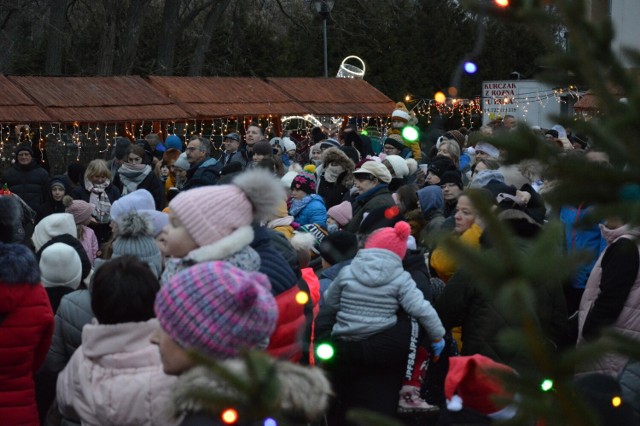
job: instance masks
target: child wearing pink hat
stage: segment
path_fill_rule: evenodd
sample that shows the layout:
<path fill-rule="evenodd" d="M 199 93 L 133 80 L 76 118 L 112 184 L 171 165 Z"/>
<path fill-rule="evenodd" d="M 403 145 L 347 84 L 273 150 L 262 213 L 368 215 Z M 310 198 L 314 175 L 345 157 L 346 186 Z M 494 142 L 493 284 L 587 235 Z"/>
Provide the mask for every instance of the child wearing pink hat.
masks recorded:
<path fill-rule="evenodd" d="M 329 233 L 337 232 L 347 225 L 352 218 L 352 204 L 348 201 L 343 201 L 343 202 L 332 207 L 328 209 L 327 214 L 327 229 Z"/>
<path fill-rule="evenodd" d="M 331 311 L 335 312 L 336 320 L 332 330 L 331 337 L 336 340 L 364 340 L 394 326 L 398 319 L 396 313 L 400 307 L 417 321 L 427 333 L 434 356 L 439 356 L 444 346 L 443 338 L 445 331 L 436 311 L 424 297 L 409 273 L 403 269 L 402 260 L 407 252 L 407 243 L 411 230 L 408 223 L 400 221 L 392 228 L 388 227 L 379 229 L 370 235 L 366 241 L 363 249 L 359 250 L 350 265 L 345 266 L 324 294 L 325 307 Z M 399 411 L 429 411 L 438 408 L 431 406 L 420 397 L 419 384 L 419 360 L 415 360 L 415 366 L 407 366 L 407 377 L 400 393 Z"/>
<path fill-rule="evenodd" d="M 93 221 L 95 221 L 92 216 L 95 207 L 91 204 L 82 200 L 75 200 L 70 196 L 64 196 L 63 203 L 66 208 L 66 212 L 72 214 L 77 228 L 77 237 L 85 250 L 92 266 L 94 266 L 99 250 L 99 246 L 97 237 L 94 231 L 88 225 Z"/>
<path fill-rule="evenodd" d="M 171 257 L 165 263 L 165 270 L 162 275 L 162 283 L 166 284 L 172 276 L 181 270 L 198 263 L 215 260 L 224 260 L 244 270 L 257 271 L 260 267 L 260 258 L 257 252 L 249 246 L 254 238 L 254 231 L 251 225 L 254 220 L 265 220 L 272 217 L 285 196 L 281 185 L 269 172 L 259 169 L 252 169 L 237 176 L 231 184 L 199 187 L 179 193 L 169 204 L 170 214 L 169 224 L 164 228 L 161 252 Z"/>

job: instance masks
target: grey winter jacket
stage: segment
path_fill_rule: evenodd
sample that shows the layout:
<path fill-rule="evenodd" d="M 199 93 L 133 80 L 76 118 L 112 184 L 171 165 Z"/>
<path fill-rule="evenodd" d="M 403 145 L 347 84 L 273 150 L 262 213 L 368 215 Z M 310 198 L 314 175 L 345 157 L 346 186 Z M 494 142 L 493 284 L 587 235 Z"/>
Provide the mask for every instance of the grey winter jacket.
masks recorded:
<path fill-rule="evenodd" d="M 445 331 L 435 310 L 418 289 L 410 274 L 404 270 L 400 257 L 389 250 L 374 248 L 360 250 L 350 265 L 344 267 L 324 295 L 325 305 L 336 312 L 337 321 L 333 328 L 332 336 L 356 340 L 360 340 L 391 327 L 397 323 L 396 313 L 400 305 L 410 315 L 417 319 L 431 340 L 437 340 L 443 337 Z"/>
<path fill-rule="evenodd" d="M 73 292 L 63 297 L 55 316 L 55 327 L 51 346 L 48 352 L 44 367 L 46 371 L 54 372 L 58 372 L 62 371 L 75 351 L 81 345 L 82 329 L 85 324 L 89 324 L 94 317 L 91 305 L 91 298 L 89 290 L 81 289 Z"/>

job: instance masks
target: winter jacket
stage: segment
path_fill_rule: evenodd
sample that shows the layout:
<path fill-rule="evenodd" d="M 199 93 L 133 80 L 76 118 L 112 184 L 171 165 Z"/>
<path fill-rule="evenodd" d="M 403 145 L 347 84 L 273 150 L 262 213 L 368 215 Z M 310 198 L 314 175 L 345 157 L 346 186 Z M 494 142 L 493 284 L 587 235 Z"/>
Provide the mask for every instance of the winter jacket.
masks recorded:
<path fill-rule="evenodd" d="M 257 252 L 260 257 L 260 270 L 258 271 L 268 276 L 272 289 L 272 294 L 277 297 L 280 294 L 296 286 L 298 278 L 291 265 L 282 252 L 278 250 L 275 242 L 275 238 L 279 237 L 283 239 L 277 232 L 261 226 L 254 226 L 254 238 L 250 246 Z M 290 244 L 285 240 L 283 241 L 291 248 Z"/>
<path fill-rule="evenodd" d="M 311 268 L 305 268 L 301 271 L 303 276 L 297 281 L 297 285 L 276 296 L 276 300 L 278 307 L 278 318 L 275 329 L 271 336 L 266 352 L 270 355 L 277 358 L 297 362 L 301 360 L 303 353 L 308 353 L 308 348 L 305 347 L 308 342 L 300 338 L 307 326 L 313 322 L 314 317 L 320 297 L 320 286 L 319 281 Z M 296 295 L 302 291 L 310 295 L 306 304 L 300 304 L 296 299 Z"/>
<path fill-rule="evenodd" d="M 156 175 L 153 171 L 150 171 L 144 179 L 137 185 L 136 189 L 145 189 L 150 192 L 154 200 L 156 210 L 161 211 L 165 206 L 165 195 L 163 183 Z M 121 171 L 120 169 L 111 183 L 118 188 L 121 194 L 125 194 L 124 188 L 125 189 L 121 175 Z"/>
<path fill-rule="evenodd" d="M 42 207 L 50 192 L 49 181 L 49 176 L 46 170 L 43 168 L 34 160 L 28 165 L 24 167 L 16 163 L 6 171 L 0 180 L 0 187 L 6 184 L 11 192 L 17 195 L 32 209 L 36 212 L 40 212 Z"/>
<path fill-rule="evenodd" d="M 167 409 L 171 396 L 171 389 L 177 378 L 164 374 L 158 346 L 150 342 L 151 335 L 160 327 L 156 318 L 145 322 L 136 322 L 108 325 L 99 324 L 95 321 L 84 327 L 82 334 L 82 343 L 58 378 L 57 389 L 57 400 L 59 410 L 64 417 L 76 421 L 81 420 L 83 425 L 101 425 L 108 424 L 124 426 L 159 425 L 168 425 L 177 424 L 176 420 L 171 418 Z"/>
<path fill-rule="evenodd" d="M 640 342 L 640 246 L 637 239 L 640 238 L 640 228 L 631 228 L 627 225 L 612 230 L 600 224 L 602 234 L 609 245 L 598 259 L 589 277 L 579 308 L 579 326 L 578 345 L 587 340 L 594 340 L 598 338 L 601 330 L 608 326 L 614 331 Z M 588 365 L 580 367 L 579 372 L 599 372 L 617 377 L 628 360 L 625 356 L 614 354 L 607 354 Z"/>
<path fill-rule="evenodd" d="M 351 263 L 352 259 L 351 259 L 335 264 L 328 268 L 321 271 L 319 275 L 320 294 L 320 298 L 319 305 L 321 308 L 324 304 L 324 295 L 326 291 L 342 269 L 343 268 Z"/>
<path fill-rule="evenodd" d="M 66 208 L 62 202 L 62 200 L 58 201 L 53 200 L 51 193 L 51 183 L 54 179 L 60 182 L 64 185 L 65 195 L 70 195 L 71 191 L 71 184 L 68 178 L 64 175 L 58 175 L 60 176 L 55 176 L 49 181 L 48 190 L 43 203 L 38 213 L 37 220 L 35 221 L 39 222 L 43 218 L 49 215 L 56 213 L 64 213 L 66 210 Z"/>
<path fill-rule="evenodd" d="M 235 152 L 231 154 L 229 154 L 225 151 L 220 159 L 220 160 L 224 167 L 232 162 L 236 162 L 242 164 L 242 169 L 246 168 L 248 161 L 248 156 L 246 150 L 240 149 Z"/>
<path fill-rule="evenodd" d="M 187 181 L 182 190 L 186 190 L 197 187 L 216 184 L 220 175 L 222 168 L 222 164 L 213 158 L 209 158 L 191 167 L 187 172 Z"/>
<path fill-rule="evenodd" d="M 82 200 L 86 202 L 90 202 L 90 197 L 91 193 L 82 185 L 78 185 L 73 189 L 71 194 L 72 198 L 78 200 Z M 106 193 L 110 203 L 112 204 L 119 198 L 121 194 L 119 189 L 111 183 L 105 190 L 105 194 Z"/>
<path fill-rule="evenodd" d="M 375 209 L 382 207 L 388 207 L 395 206 L 395 203 L 388 189 L 388 184 L 380 184 L 375 187 L 356 197 L 355 201 L 352 203 L 353 213 L 351 221 L 342 229 L 353 233 L 357 233 L 364 218 L 366 213 L 368 213 Z"/>
<path fill-rule="evenodd" d="M 593 268 L 598 257 L 606 247 L 606 243 L 600 232 L 600 228 L 596 225 L 585 228 L 586 227 L 579 226 L 584 217 L 592 211 L 592 208 L 579 206 L 578 208 L 570 206 L 561 207 L 560 214 L 560 219 L 563 224 L 565 240 L 565 247 L 568 253 L 574 253 L 578 251 L 584 251 L 588 253 L 589 259 L 582 264 L 576 272 L 572 279 L 571 284 L 573 288 L 584 289 L 590 273 Z"/>
<path fill-rule="evenodd" d="M 35 396 L 34 375 L 44 361 L 53 331 L 53 315 L 45 289 L 40 283 L 8 283 L 0 277 L 0 417 L 2 425 L 39 425 L 39 419 Z"/>
<path fill-rule="evenodd" d="M 96 257 L 99 250 L 99 246 L 97 237 L 93 229 L 89 228 L 88 226 L 82 225 L 83 229 L 83 234 L 82 238 L 80 242 L 85 251 L 92 266 L 95 264 Z"/>
<path fill-rule="evenodd" d="M 449 280 L 434 305 L 446 329 L 462 326 L 462 345 L 461 355 L 482 354 L 498 362 L 517 368 L 524 368 L 530 365 L 530 351 L 525 347 L 504 344 L 499 337 L 506 331 L 520 331 L 525 325 L 504 314 L 503 309 L 496 303 L 495 295 L 476 283 L 473 277 L 459 269 Z M 540 282 L 532 288 L 535 294 L 535 323 L 539 325 L 542 332 L 547 338 L 546 342 L 550 349 L 556 347 L 564 336 L 567 319 L 567 314 L 563 291 L 560 285 L 548 285 Z"/>
<path fill-rule="evenodd" d="M 52 342 L 47 354 L 45 363 L 43 369 L 49 372 L 57 373 L 63 370 L 73 354 L 82 342 L 82 329 L 85 325 L 90 323 L 94 316 L 91 306 L 91 296 L 89 290 L 81 289 L 73 292 L 63 297 L 57 310 L 55 316 L 55 327 Z"/>
<path fill-rule="evenodd" d="M 302 366 L 287 362 L 266 358 L 269 364 L 266 368 L 274 374 L 276 382 L 274 400 L 278 401 L 279 413 L 287 424 L 308 424 L 319 419 L 328 407 L 331 390 L 329 382 L 320 368 Z M 234 406 L 252 405 L 230 387 L 225 380 L 218 377 L 210 370 L 204 367 L 196 367 L 180 376 L 174 389 L 170 407 L 175 417 L 185 415 L 182 426 L 221 425 L 219 412 L 210 410 L 199 400 L 195 400 L 196 390 L 202 389 L 202 393 L 217 394 L 234 401 L 238 401 Z M 244 359 L 228 359 L 220 362 L 222 369 L 234 373 L 244 381 L 250 381 L 252 374 L 248 369 Z M 264 423 L 243 421 L 247 416 L 240 410 L 238 426 L 246 426 Z"/>
<path fill-rule="evenodd" d="M 633 407 L 636 413 L 636 417 L 640 419 L 640 361 L 636 360 L 632 360 L 627 363 L 620 374 L 619 381 L 622 391 L 622 399 Z"/>
<path fill-rule="evenodd" d="M 191 251 L 183 258 L 170 258 L 165 261 L 165 268 L 161 277 L 161 282 L 166 285 L 172 277 L 179 272 L 192 266 L 199 263 L 216 260 L 221 260 L 229 262 L 234 266 L 247 271 L 254 271 L 259 270 L 261 261 L 258 253 L 248 245 L 254 240 L 254 233 L 251 226 L 244 226 L 237 229 L 230 234 L 211 244 L 197 248 Z"/>
<path fill-rule="evenodd" d="M 360 250 L 350 265 L 342 269 L 337 277 L 324 295 L 326 308 L 336 312 L 336 323 L 333 328 L 332 337 L 361 340 L 395 325 L 397 321 L 396 313 L 400 306 L 409 314 L 417 319 L 432 340 L 443 338 L 444 330 L 436 312 L 428 301 L 426 301 L 408 272 L 403 269 L 401 259 L 394 253 L 384 249 L 373 248 Z"/>
<path fill-rule="evenodd" d="M 432 185 L 419 189 L 417 193 L 420 203 L 420 207 L 425 223 L 421 230 L 417 241 L 420 246 L 431 251 L 434 247 L 430 241 L 442 229 L 445 219 L 443 214 L 444 208 L 444 200 L 441 189 L 436 186 Z"/>
<path fill-rule="evenodd" d="M 298 212 L 294 216 L 294 221 L 300 225 L 316 224 L 326 229 L 327 211 L 322 197 L 316 194 L 307 195 L 312 199 Z"/>
<path fill-rule="evenodd" d="M 318 179 L 317 194 L 323 197 L 327 209 L 328 209 L 348 199 L 349 190 L 353 185 L 354 177 L 353 179 L 354 164 L 344 152 L 337 148 L 329 148 L 324 151 L 322 155 L 322 165 L 317 172 Z M 325 168 L 331 164 L 342 166 L 344 170 L 337 178 L 334 183 L 327 181 L 325 174 Z"/>

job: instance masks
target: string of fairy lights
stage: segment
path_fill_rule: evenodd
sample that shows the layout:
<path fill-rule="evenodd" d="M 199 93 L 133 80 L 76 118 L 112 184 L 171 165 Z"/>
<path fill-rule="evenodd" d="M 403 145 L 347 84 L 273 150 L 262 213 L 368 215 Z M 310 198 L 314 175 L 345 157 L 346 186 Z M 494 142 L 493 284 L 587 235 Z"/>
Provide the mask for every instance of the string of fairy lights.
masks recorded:
<path fill-rule="evenodd" d="M 367 127 L 374 128 L 382 134 L 391 124 L 390 117 L 355 116 L 318 117 L 309 114 L 277 117 L 272 115 L 217 118 L 206 120 L 152 121 L 141 121 L 102 123 L 80 123 L 4 124 L 0 123 L 0 162 L 13 162 L 13 153 L 16 145 L 22 143 L 30 143 L 42 153 L 49 143 L 56 143 L 64 147 L 68 152 L 67 156 L 79 161 L 83 151 L 90 145 L 92 152 L 108 157 L 116 137 L 123 136 L 132 140 L 143 139 L 145 135 L 153 131 L 159 134 L 163 139 L 173 134 L 186 140 L 195 135 L 211 138 L 214 149 L 222 149 L 222 136 L 232 131 L 244 134 L 249 126 L 256 121 L 271 134 L 276 133 L 276 129 L 283 133 L 289 132 L 304 136 L 315 126 L 322 126 L 326 128 L 339 128 L 342 123 L 355 121 L 363 128 Z M 516 107 L 522 116 L 526 116 L 530 106 L 535 103 L 544 108 L 551 102 L 565 103 L 567 97 L 579 98 L 582 93 L 574 86 L 549 90 L 521 93 L 509 97 L 480 97 L 469 99 L 447 97 L 440 92 L 433 98 L 406 97 L 405 102 L 411 111 L 429 125 L 436 116 L 450 118 L 458 117 L 462 126 L 471 126 L 473 116 L 482 115 L 484 103 L 489 100 L 495 105 L 505 104 Z"/>

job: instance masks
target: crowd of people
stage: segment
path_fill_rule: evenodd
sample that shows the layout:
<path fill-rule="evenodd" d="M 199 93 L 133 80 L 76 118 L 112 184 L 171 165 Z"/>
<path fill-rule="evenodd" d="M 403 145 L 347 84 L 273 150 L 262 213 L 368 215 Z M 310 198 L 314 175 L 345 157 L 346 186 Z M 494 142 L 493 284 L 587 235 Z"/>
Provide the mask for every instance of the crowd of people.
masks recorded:
<path fill-rule="evenodd" d="M 139 142 L 117 137 L 110 161 L 95 159 L 85 167 L 73 163 L 65 174 L 51 177 L 35 160 L 31 145 L 19 145 L 13 165 L 1 178 L 0 215 L 0 375 L 0 416 L 4 425 L 40 424 L 195 425 L 220 423 L 220 412 L 197 397 L 206 391 L 224 398 L 238 397 L 221 378 L 195 360 L 191 351 L 219 360 L 221 366 L 245 378 L 255 373 L 244 361 L 245 349 L 268 353 L 268 368 L 277 384 L 279 418 L 294 424 L 348 425 L 347 411 L 358 407 L 400 419 L 424 415 L 426 424 L 486 424 L 515 416 L 518 400 L 498 378 L 486 373 L 494 368 L 513 375 L 532 366 L 526 348 L 506 344 L 501 335 L 524 327 L 521 322 L 501 312 L 498 302 L 458 260 L 441 238 L 455 239 L 466 249 L 482 252 L 496 243 L 484 212 L 491 210 L 519 242 L 518 248 L 526 253 L 551 219 L 558 218 L 565 226 L 565 242 L 558 242 L 558 250 L 586 253 L 578 270 L 566 284 L 536 283 L 531 301 L 534 323 L 551 351 L 598 339 L 607 327 L 640 341 L 640 230 L 610 216 L 589 227 L 579 222 L 594 206 L 568 205 L 555 212 L 545 202 L 545 193 L 555 184 L 545 173 L 545 165 L 529 160 L 514 165 L 503 163 L 506 152 L 492 145 L 492 133 L 509 132 L 518 124 L 512 116 L 478 129 L 451 129 L 424 143 L 405 140 L 400 131 L 412 122 L 412 115 L 400 102 L 390 116 L 392 124 L 382 138 L 367 137 L 352 123 L 335 134 L 315 127 L 306 140 L 267 134 L 259 124 L 223 136 L 223 150 L 215 153 L 209 138 L 149 135 Z M 640 414 L 640 363 L 613 353 L 576 368 L 576 386 L 590 402 L 593 387 L 622 394 L 623 406 L 605 419 L 621 425 Z M 537 130 L 540 141 L 567 155 L 583 156 L 601 167 L 611 167 L 589 139 L 558 126 Z M 319 357 L 315 349 L 327 342 L 335 352 L 332 358 Z M 238 425 L 251 416 L 240 410 Z M 594 416 L 605 415 L 594 401 Z"/>

